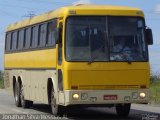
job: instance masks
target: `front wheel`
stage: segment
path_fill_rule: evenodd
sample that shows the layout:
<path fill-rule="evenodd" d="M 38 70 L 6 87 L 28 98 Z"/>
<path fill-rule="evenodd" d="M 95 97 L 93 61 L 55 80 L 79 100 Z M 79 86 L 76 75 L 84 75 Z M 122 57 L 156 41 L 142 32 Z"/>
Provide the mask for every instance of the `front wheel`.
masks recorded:
<path fill-rule="evenodd" d="M 118 115 L 118 116 L 123 117 L 128 117 L 130 110 L 130 108 L 131 104 L 129 103 L 127 104 L 117 104 L 116 107 L 116 111 Z"/>
<path fill-rule="evenodd" d="M 57 104 L 56 95 L 54 89 L 55 88 L 52 88 L 51 93 L 51 108 L 53 115 L 58 116 L 63 116 L 65 109 L 64 111 L 65 108 L 64 107 Z"/>

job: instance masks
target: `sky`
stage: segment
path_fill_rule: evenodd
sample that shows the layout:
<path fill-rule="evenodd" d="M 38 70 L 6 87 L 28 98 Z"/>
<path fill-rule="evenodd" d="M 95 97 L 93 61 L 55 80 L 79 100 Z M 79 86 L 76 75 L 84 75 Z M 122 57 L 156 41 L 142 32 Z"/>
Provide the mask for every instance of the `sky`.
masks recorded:
<path fill-rule="evenodd" d="M 4 43 L 5 29 L 7 25 L 20 21 L 29 17 L 29 14 L 33 14 L 37 15 L 65 6 L 79 4 L 99 4 L 116 5 L 125 6 L 136 7 L 141 9 L 145 12 L 146 25 L 152 29 L 153 33 L 154 41 L 154 45 L 150 46 L 149 47 L 149 53 L 152 73 L 156 74 L 160 74 L 160 0 L 76 0 L 27 0 L 0 0 L 0 70 L 3 70 L 4 48 Z"/>

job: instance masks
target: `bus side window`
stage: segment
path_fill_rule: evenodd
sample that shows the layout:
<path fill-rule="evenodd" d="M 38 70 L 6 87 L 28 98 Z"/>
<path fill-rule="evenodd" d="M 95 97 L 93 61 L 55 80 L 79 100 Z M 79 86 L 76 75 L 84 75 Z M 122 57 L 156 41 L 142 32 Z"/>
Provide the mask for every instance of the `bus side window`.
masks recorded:
<path fill-rule="evenodd" d="M 46 38 L 47 34 L 47 23 L 43 23 L 45 24 L 40 25 L 39 32 L 39 37 L 38 46 L 40 47 L 44 47 L 45 45 Z"/>
<path fill-rule="evenodd" d="M 13 31 L 12 41 L 12 45 L 11 50 L 14 51 L 16 50 L 17 44 L 17 37 L 18 39 L 17 34 L 18 34 L 16 30 L 14 33 Z"/>
<path fill-rule="evenodd" d="M 31 27 L 28 28 L 24 31 L 26 31 L 25 34 L 25 42 L 23 47 L 25 48 L 23 49 L 28 49 L 30 47 L 31 37 Z"/>
<path fill-rule="evenodd" d="M 55 46 L 56 44 L 55 38 L 54 34 L 57 26 L 57 20 L 52 20 L 54 21 L 49 22 L 47 28 L 47 33 L 46 46 Z"/>
<path fill-rule="evenodd" d="M 18 36 L 18 50 L 22 50 L 23 46 L 24 42 L 23 44 L 24 40 L 24 29 L 22 30 L 20 30 Z"/>
<path fill-rule="evenodd" d="M 36 48 L 38 44 L 38 38 L 39 40 L 38 36 L 39 38 L 38 32 L 39 34 L 39 25 L 35 26 L 32 28 L 32 39 L 30 40 L 32 40 L 30 45 L 32 45 L 29 47 L 33 48 Z"/>
<path fill-rule="evenodd" d="M 11 42 L 11 32 L 9 33 L 7 33 L 6 38 L 5 49 L 8 53 L 10 50 L 10 48 L 11 44 L 10 46 Z"/>

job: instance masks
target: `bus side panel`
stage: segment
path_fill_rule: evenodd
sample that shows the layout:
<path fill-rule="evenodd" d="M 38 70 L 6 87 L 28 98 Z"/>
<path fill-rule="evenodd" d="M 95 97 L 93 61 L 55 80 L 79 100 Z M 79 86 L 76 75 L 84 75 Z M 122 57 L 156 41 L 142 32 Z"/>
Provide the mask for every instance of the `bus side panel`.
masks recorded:
<path fill-rule="evenodd" d="M 16 78 L 16 82 L 18 79 L 18 77 L 20 77 L 23 84 L 24 88 L 25 99 L 44 103 L 48 103 L 48 94 L 47 87 L 48 79 L 51 78 L 55 79 L 55 81 L 57 77 L 55 77 L 56 70 L 57 58 L 56 48 L 49 48 L 51 49 L 46 49 L 31 51 L 20 52 L 14 53 L 6 53 L 5 56 L 4 64 L 5 68 L 5 76 L 4 74 L 5 80 L 5 86 L 9 93 L 13 95 L 13 76 L 17 77 Z"/>
<path fill-rule="evenodd" d="M 13 95 L 13 77 L 12 79 L 13 76 L 11 74 L 11 70 L 4 70 L 4 82 L 5 90 L 11 95 Z"/>
<path fill-rule="evenodd" d="M 30 74 L 30 76 L 28 76 L 26 76 L 25 80 L 29 79 L 29 77 L 30 77 L 30 82 L 27 83 L 29 83 L 28 86 L 31 86 L 27 88 L 30 94 L 30 97 L 28 98 L 24 98 L 26 99 L 34 101 L 41 102 L 47 104 L 48 104 L 48 89 L 47 84 L 48 86 L 48 80 L 49 78 L 53 79 L 53 80 L 56 85 L 56 80 L 57 82 L 56 77 L 57 79 L 56 74 L 56 70 L 52 69 L 54 70 L 23 70 L 28 74 Z M 27 92 L 26 90 L 25 92 Z"/>
<path fill-rule="evenodd" d="M 56 49 L 54 48 L 52 49 L 39 50 L 31 51 L 21 52 L 13 53 L 9 53 L 5 54 L 5 59 L 4 63 L 5 65 L 5 69 L 17 69 L 15 68 L 21 69 L 19 68 L 24 69 L 49 69 L 56 68 L 56 63 L 57 59 L 56 54 Z"/>
<path fill-rule="evenodd" d="M 48 87 L 47 89 L 48 79 L 51 78 L 56 86 L 57 82 L 56 81 L 57 77 L 56 74 L 56 70 L 53 69 L 53 70 L 20 70 L 15 69 L 13 70 L 5 70 L 5 76 L 4 74 L 5 80 L 5 85 L 7 92 L 13 95 L 13 76 L 16 76 L 16 80 L 17 82 L 19 77 L 24 87 L 24 96 L 26 100 L 29 100 L 39 102 L 46 104 L 48 104 Z"/>

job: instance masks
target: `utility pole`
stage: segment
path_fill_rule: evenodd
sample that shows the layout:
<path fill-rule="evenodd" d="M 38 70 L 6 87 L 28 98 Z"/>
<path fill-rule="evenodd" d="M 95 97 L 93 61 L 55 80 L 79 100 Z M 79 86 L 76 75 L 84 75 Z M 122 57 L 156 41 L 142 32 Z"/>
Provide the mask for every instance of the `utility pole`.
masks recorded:
<path fill-rule="evenodd" d="M 35 16 L 36 15 L 34 11 L 28 11 L 28 13 L 22 17 L 24 17 L 31 18 Z"/>

